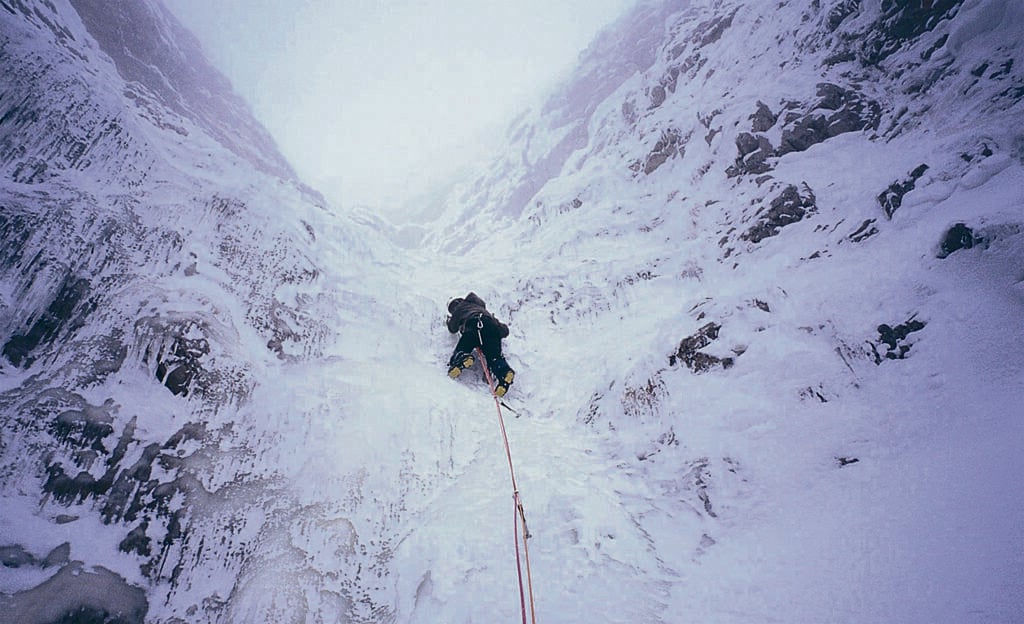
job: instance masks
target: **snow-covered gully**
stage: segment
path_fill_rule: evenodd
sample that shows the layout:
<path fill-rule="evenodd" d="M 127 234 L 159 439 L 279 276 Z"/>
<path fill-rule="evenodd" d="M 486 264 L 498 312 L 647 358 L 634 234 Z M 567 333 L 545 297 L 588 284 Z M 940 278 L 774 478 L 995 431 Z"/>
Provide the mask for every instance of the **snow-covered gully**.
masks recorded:
<path fill-rule="evenodd" d="M 269 137 L 157 0 L 122 2 L 0 0 L 0 623 L 521 622 L 508 464 L 492 398 L 476 374 L 444 375 L 453 340 L 443 325 L 447 299 L 476 291 L 512 330 L 504 349 L 517 373 L 504 421 L 532 536 L 529 545 L 538 623 L 1018 622 L 1024 612 L 1024 455 L 1024 350 L 1024 78 L 1023 7 L 998 0 L 871 2 L 644 1 L 596 39 L 567 83 L 541 109 L 524 113 L 476 176 L 420 208 L 414 221 L 394 225 L 367 211 L 332 206 L 295 177 Z"/>

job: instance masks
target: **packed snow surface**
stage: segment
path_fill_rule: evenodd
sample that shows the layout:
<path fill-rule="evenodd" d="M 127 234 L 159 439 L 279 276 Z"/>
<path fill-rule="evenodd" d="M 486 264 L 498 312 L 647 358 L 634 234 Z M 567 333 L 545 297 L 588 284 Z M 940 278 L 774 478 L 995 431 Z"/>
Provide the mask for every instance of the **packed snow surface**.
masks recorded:
<path fill-rule="evenodd" d="M 52 623 L 73 612 L 111 622 L 521 622 L 513 492 L 498 416 L 501 409 L 529 530 L 530 573 L 539 623 L 1020 622 L 1024 612 L 1024 192 L 1024 58 L 1018 5 L 991 0 L 934 3 L 930 9 L 856 3 L 642 2 L 582 55 L 579 72 L 543 109 L 523 114 L 478 176 L 438 200 L 418 223 L 389 225 L 372 214 L 333 207 L 286 174 L 274 156 L 248 161 L 263 134 L 226 143 L 191 116 L 159 102 L 174 93 L 127 86 L 79 18 L 92 2 L 42 3 L 30 15 L 3 1 L 11 90 L 51 112 L 71 101 L 74 115 L 50 118 L 50 127 L 0 97 L 3 139 L 56 153 L 47 166 L 15 153 L 4 158 L 2 245 L 0 399 L 0 622 Z M 453 382 L 444 373 L 455 338 L 444 328 L 446 301 L 474 290 L 512 330 L 503 347 L 518 375 L 500 405 L 473 369 Z M 87 161 L 69 160 L 59 132 L 79 133 Z M 75 78 L 78 62 L 104 90 Z"/>

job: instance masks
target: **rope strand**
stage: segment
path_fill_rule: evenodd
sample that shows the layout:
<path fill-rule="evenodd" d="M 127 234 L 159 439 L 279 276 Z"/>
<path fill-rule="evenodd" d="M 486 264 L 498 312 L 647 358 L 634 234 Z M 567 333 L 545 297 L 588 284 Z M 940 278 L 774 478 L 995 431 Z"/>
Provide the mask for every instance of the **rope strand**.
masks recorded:
<path fill-rule="evenodd" d="M 527 541 L 530 536 L 527 526 L 524 508 L 519 492 L 515 476 L 508 438 L 501 409 L 501 402 L 495 391 L 495 386 L 481 347 L 476 348 L 477 355 L 480 359 L 487 383 L 495 402 L 500 429 L 505 447 L 513 491 L 514 508 L 514 532 L 516 543 L 516 559 L 520 596 L 520 601 L 523 624 L 527 624 L 526 613 L 526 604 L 523 581 L 523 563 L 520 559 L 520 535 L 522 540 L 530 607 L 531 623 L 536 624 L 536 614 Z M 521 519 L 523 529 L 521 535 L 518 524 Z"/>

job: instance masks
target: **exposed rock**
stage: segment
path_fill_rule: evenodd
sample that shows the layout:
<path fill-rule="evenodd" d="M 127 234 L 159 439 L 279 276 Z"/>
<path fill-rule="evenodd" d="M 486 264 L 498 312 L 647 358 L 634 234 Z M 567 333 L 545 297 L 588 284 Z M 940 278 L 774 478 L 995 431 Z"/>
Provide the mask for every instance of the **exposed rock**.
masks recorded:
<path fill-rule="evenodd" d="M 724 33 L 732 24 L 733 18 L 740 9 L 736 9 L 728 15 L 716 17 L 699 25 L 695 31 L 700 34 L 698 47 L 704 47 L 718 41 Z"/>
<path fill-rule="evenodd" d="M 120 576 L 100 566 L 86 569 L 81 562 L 76 561 L 64 566 L 53 577 L 31 589 L 14 593 L 3 598 L 2 604 L 4 621 L 15 622 L 42 622 L 58 624 L 143 624 L 149 607 L 144 591 L 140 588 L 130 585 Z"/>
<path fill-rule="evenodd" d="M 738 8 L 728 15 L 719 15 L 698 24 L 691 29 L 692 35 L 686 40 L 677 44 L 667 52 L 668 61 L 674 61 L 669 64 L 664 75 L 659 83 L 670 92 L 674 93 L 681 75 L 693 80 L 707 62 L 705 47 L 717 42 L 731 25 Z M 689 50 L 690 52 L 680 61 L 676 61 Z"/>
<path fill-rule="evenodd" d="M 28 552 L 20 545 L 0 546 L 0 565 L 10 568 L 18 568 L 27 565 L 31 565 L 36 562 L 35 557 Z"/>
<path fill-rule="evenodd" d="M 183 336 L 178 336 L 167 354 L 158 359 L 156 377 L 175 395 L 188 396 L 193 380 L 203 371 L 199 360 L 209 353 L 209 345 L 205 338 L 187 338 Z"/>
<path fill-rule="evenodd" d="M 148 521 L 143 520 L 136 528 L 132 529 L 126 537 L 119 543 L 119 550 L 126 553 L 135 553 L 141 556 L 149 556 L 151 552 L 150 544 L 151 540 L 146 534 L 146 529 L 148 526 Z"/>
<path fill-rule="evenodd" d="M 867 66 L 877 65 L 899 50 L 904 48 L 907 43 L 934 29 L 940 21 L 953 18 L 964 0 L 924 0 L 920 1 L 886 0 L 881 3 L 881 14 L 878 19 L 869 29 L 870 36 L 864 40 L 861 49 L 862 63 Z"/>
<path fill-rule="evenodd" d="M 757 103 L 757 109 L 755 113 L 750 116 L 752 133 L 761 133 L 766 132 L 774 126 L 779 116 L 772 112 L 768 106 L 759 100 Z"/>
<path fill-rule="evenodd" d="M 823 393 L 823 389 L 819 384 L 818 388 L 812 387 L 802 388 L 798 395 L 803 399 L 808 399 L 812 398 L 815 399 L 821 403 L 828 403 L 828 398 Z"/>
<path fill-rule="evenodd" d="M 884 191 L 877 196 L 877 200 L 887 217 L 891 219 L 896 210 L 900 208 L 904 196 L 914 189 L 917 181 L 930 168 L 925 164 L 921 164 L 911 172 L 908 177 L 893 183 Z"/>
<path fill-rule="evenodd" d="M 20 545 L 0 546 L 0 565 L 10 568 L 17 568 L 37 565 L 43 568 L 65 564 L 69 561 L 70 551 L 70 544 L 65 542 L 51 550 L 46 557 L 40 560 L 27 551 Z"/>
<path fill-rule="evenodd" d="M 651 174 L 662 165 L 670 158 L 684 154 L 685 150 L 685 145 L 689 138 L 688 136 L 684 138 L 677 129 L 669 129 L 662 132 L 662 135 L 645 159 L 642 166 L 642 170 L 645 175 Z M 638 164 L 633 167 L 640 168 Z"/>
<path fill-rule="evenodd" d="M 778 118 L 763 102 L 758 101 L 756 111 L 750 116 L 751 124 L 751 132 L 741 132 L 736 139 L 738 155 L 735 163 L 727 169 L 727 176 L 732 177 L 744 174 L 761 174 L 770 170 L 771 166 L 767 163 L 767 159 L 775 154 L 775 149 L 768 138 L 762 134 L 774 126 Z M 705 127 L 709 127 L 709 120 L 700 119 Z M 706 140 L 709 144 L 714 135 L 710 133 Z"/>
<path fill-rule="evenodd" d="M 766 159 L 776 154 L 774 148 L 767 137 L 763 135 L 754 135 L 750 133 L 744 132 L 737 136 L 736 141 L 738 156 L 734 164 L 727 169 L 727 176 L 732 177 L 743 174 L 760 174 L 768 171 L 772 168 Z"/>
<path fill-rule="evenodd" d="M 867 219 L 853 232 L 846 237 L 853 242 L 860 242 L 878 233 L 879 231 L 873 224 L 877 221 L 874 219 Z"/>
<path fill-rule="evenodd" d="M 108 398 L 102 406 L 94 406 L 84 401 L 80 408 L 67 410 L 59 414 L 51 426 L 54 438 L 63 443 L 72 443 L 78 446 L 92 446 L 98 441 L 110 435 L 113 431 L 112 423 L 117 407 L 112 399 Z"/>
<path fill-rule="evenodd" d="M 976 146 L 972 149 L 961 152 L 960 157 L 963 161 L 969 163 L 982 160 L 991 157 L 994 153 L 992 148 L 987 141 L 982 140 L 978 142 Z"/>
<path fill-rule="evenodd" d="M 860 0 L 842 0 L 834 6 L 829 11 L 825 24 L 826 28 L 831 32 L 836 30 L 847 17 L 858 12 L 860 7 Z"/>
<path fill-rule="evenodd" d="M 30 157 L 25 160 L 18 162 L 12 176 L 12 181 L 23 184 L 38 184 L 47 180 L 52 176 L 52 172 L 48 176 L 48 163 L 35 157 Z"/>
<path fill-rule="evenodd" d="M 64 565 L 68 563 L 70 559 L 70 552 L 71 550 L 69 542 L 64 542 L 51 550 L 42 562 L 42 567 L 46 568 L 53 566 Z"/>
<path fill-rule="evenodd" d="M 945 258 L 954 252 L 963 249 L 969 249 L 973 247 L 977 241 L 974 236 L 973 230 L 961 222 L 954 225 L 947 231 L 941 243 L 940 248 L 939 258 Z"/>
<path fill-rule="evenodd" d="M 632 419 L 641 420 L 655 416 L 661 401 L 667 392 L 667 388 L 658 375 L 637 385 L 627 385 L 622 393 L 621 403 L 623 414 Z"/>
<path fill-rule="evenodd" d="M 766 138 L 762 136 L 759 137 L 747 132 L 743 132 L 738 135 L 735 142 L 740 159 L 741 158 L 757 150 L 761 140 L 766 140 Z"/>
<path fill-rule="evenodd" d="M 876 102 L 867 98 L 852 88 L 846 88 L 830 83 L 819 83 L 816 88 L 816 101 L 806 105 L 795 102 L 784 103 L 783 127 L 779 147 L 774 147 L 768 138 L 759 133 L 766 132 L 776 125 L 780 116 L 774 113 L 762 102 L 758 101 L 757 110 L 750 116 L 752 132 L 741 132 L 736 139 L 738 156 L 734 164 L 727 169 L 727 176 L 732 177 L 744 174 L 761 174 L 771 170 L 767 158 L 782 156 L 791 152 L 800 152 L 826 140 L 845 133 L 877 128 L 881 118 L 881 106 Z"/>
<path fill-rule="evenodd" d="M 207 429 L 205 423 L 197 422 L 191 422 L 185 424 L 176 432 L 171 436 L 163 446 L 164 449 L 174 448 L 187 441 L 202 440 L 207 436 Z"/>
<path fill-rule="evenodd" d="M 852 88 L 844 88 L 831 83 L 818 83 L 817 88 L 817 101 L 803 114 L 790 113 L 787 117 L 777 152 L 779 156 L 792 152 L 803 151 L 816 144 L 845 133 L 877 128 L 881 118 L 881 106 L 876 102 L 867 98 Z"/>
<path fill-rule="evenodd" d="M 907 321 L 894 327 L 887 324 L 882 324 L 877 327 L 879 337 L 877 343 L 869 343 L 873 353 L 875 363 L 879 364 L 886 359 L 905 359 L 912 345 L 907 339 L 910 334 L 924 329 L 926 323 L 912 318 Z M 885 344 L 886 350 L 884 354 L 880 354 L 878 348 Z"/>
<path fill-rule="evenodd" d="M 142 455 L 131 467 L 121 470 L 109 491 L 101 511 L 105 522 L 122 519 L 130 521 L 134 520 L 143 508 L 152 508 L 156 506 L 152 500 L 152 492 L 159 487 L 157 481 L 150 481 L 153 460 L 159 455 L 160 445 L 151 442 L 143 451 Z"/>
<path fill-rule="evenodd" d="M 757 214 L 758 222 L 741 235 L 742 239 L 755 243 L 778 234 L 781 228 L 801 220 L 808 214 L 816 211 L 815 196 L 805 183 L 803 194 L 795 185 L 789 185 L 772 201 L 767 209 L 763 209 Z"/>
<path fill-rule="evenodd" d="M 48 477 L 43 486 L 43 491 L 52 494 L 57 501 L 67 504 L 84 501 L 89 496 L 105 493 L 109 486 L 107 482 L 99 481 L 87 471 L 81 471 L 73 478 L 65 473 L 63 465 L 58 462 L 50 465 L 47 469 Z"/>
<path fill-rule="evenodd" d="M 827 139 L 829 122 L 826 116 L 820 113 L 810 113 L 788 123 L 782 134 L 779 150 L 781 154 L 804 151 L 810 147 Z"/>
<path fill-rule="evenodd" d="M 88 314 L 92 309 L 86 299 L 90 292 L 90 282 L 86 279 L 68 275 L 43 315 L 33 323 L 26 333 L 12 336 L 3 347 L 3 354 L 16 366 L 29 367 L 33 360 L 30 354 L 41 344 L 53 341 L 61 331 L 69 325 L 80 324 L 85 321 L 82 317 Z M 79 316 L 69 324 L 77 310 Z"/>
<path fill-rule="evenodd" d="M 837 34 L 830 39 L 835 45 L 823 64 L 828 67 L 842 62 L 859 61 L 861 67 L 878 67 L 898 51 L 905 50 L 923 35 L 933 30 L 944 20 L 954 18 L 963 0 L 924 0 L 920 1 L 888 0 L 881 2 L 879 16 L 871 23 L 849 19 L 860 15 L 862 0 L 841 0 L 831 8 L 822 23 L 825 32 Z M 947 36 L 943 35 L 919 56 L 923 60 L 929 60 L 937 49 L 946 44 Z"/>
<path fill-rule="evenodd" d="M 621 108 L 621 114 L 626 123 L 631 126 L 636 123 L 639 117 L 637 111 L 636 103 L 628 98 L 627 100 L 623 101 Z"/>
<path fill-rule="evenodd" d="M 682 480 L 690 488 L 695 491 L 698 499 L 707 515 L 712 518 L 718 518 L 717 514 L 714 510 L 709 492 L 712 479 L 709 457 L 702 457 L 690 462 L 690 469 L 683 475 Z"/>
<path fill-rule="evenodd" d="M 649 90 L 648 94 L 651 101 L 649 109 L 653 109 L 662 105 L 666 99 L 667 96 L 665 87 L 661 85 L 657 85 Z"/>
<path fill-rule="evenodd" d="M 713 322 L 709 322 L 692 335 L 685 338 L 680 342 L 676 352 L 669 357 L 669 365 L 674 365 L 678 362 L 682 362 L 689 369 L 696 373 L 707 371 L 714 366 L 719 365 L 723 368 L 730 368 L 734 362 L 734 358 L 721 358 L 698 351 L 707 346 L 713 341 L 717 339 L 721 325 Z"/>

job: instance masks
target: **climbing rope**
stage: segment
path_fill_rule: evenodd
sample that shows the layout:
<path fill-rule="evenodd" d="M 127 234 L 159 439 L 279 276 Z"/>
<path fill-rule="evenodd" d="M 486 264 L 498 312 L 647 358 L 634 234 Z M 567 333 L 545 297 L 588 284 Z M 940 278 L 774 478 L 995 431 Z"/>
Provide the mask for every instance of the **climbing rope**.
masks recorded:
<path fill-rule="evenodd" d="M 501 402 L 495 391 L 495 385 L 481 347 L 475 349 L 480 360 L 485 377 L 495 402 L 501 434 L 503 439 L 510 472 L 515 507 L 514 512 L 514 533 L 516 545 L 516 560 L 519 586 L 522 623 L 526 624 L 526 603 L 523 580 L 523 566 L 525 562 L 527 588 L 529 596 L 531 623 L 536 624 L 536 616 L 527 540 L 530 536 L 527 526 L 524 508 L 519 492 L 515 476 L 508 438 L 501 408 Z M 522 544 L 523 557 L 521 562 L 520 553 L 520 536 Z M 522 533 L 519 527 L 520 520 L 522 524 Z"/>

